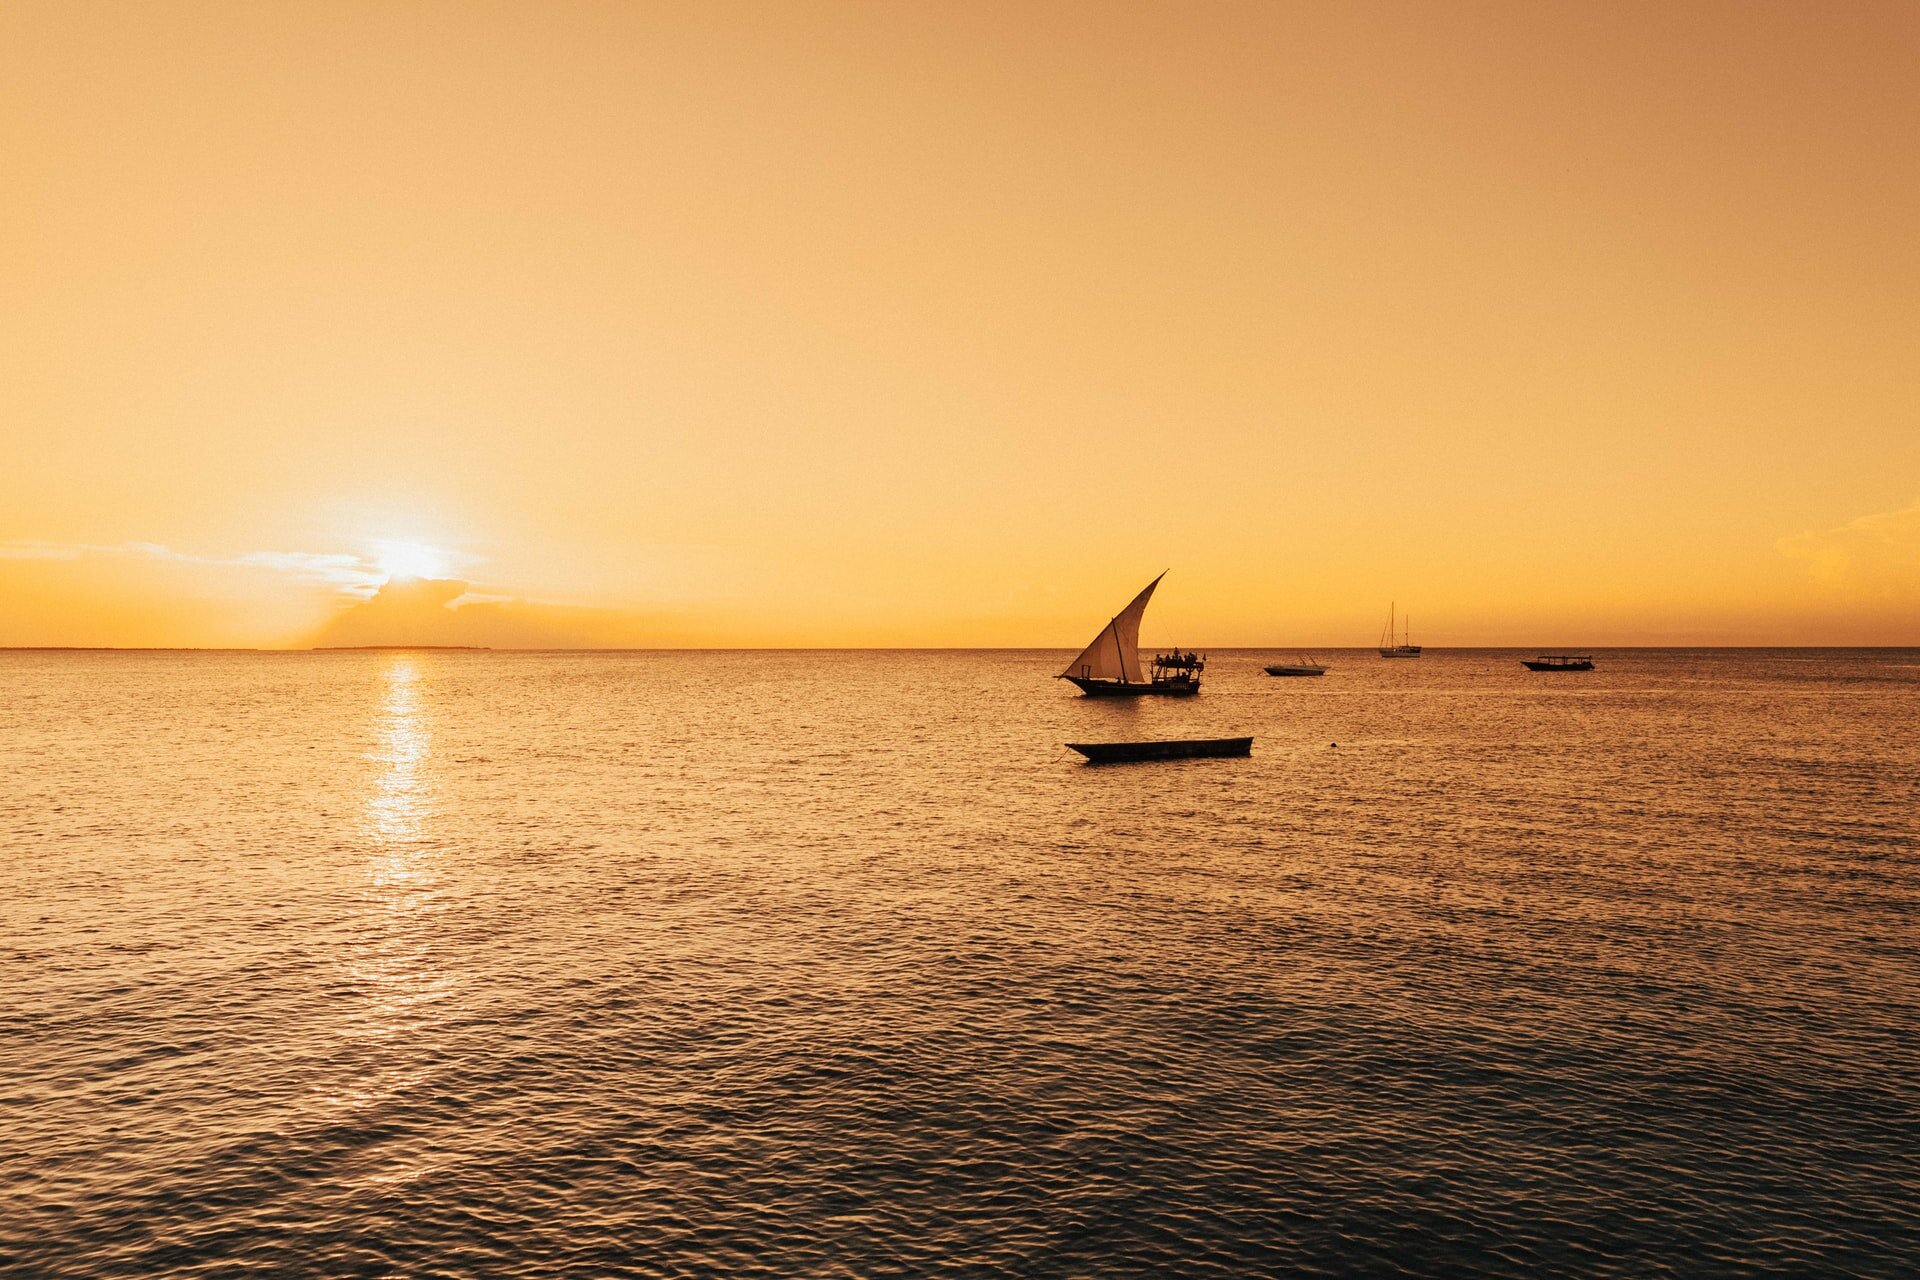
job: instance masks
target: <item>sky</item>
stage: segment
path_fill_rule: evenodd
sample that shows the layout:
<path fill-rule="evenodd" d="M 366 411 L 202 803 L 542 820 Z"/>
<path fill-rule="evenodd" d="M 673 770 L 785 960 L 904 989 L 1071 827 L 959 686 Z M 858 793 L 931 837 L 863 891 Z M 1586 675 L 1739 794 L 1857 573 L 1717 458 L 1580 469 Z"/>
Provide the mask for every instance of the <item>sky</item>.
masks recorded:
<path fill-rule="evenodd" d="M 1396 605 L 1426 645 L 1920 644 L 1920 6 L 1905 4 L 566 3 L 9 2 L 0 24 L 0 645 L 253 646 L 408 642 L 546 646 L 1081 645 L 1152 576 L 1170 568 L 1141 633 L 1148 645 L 1368 645 Z"/>

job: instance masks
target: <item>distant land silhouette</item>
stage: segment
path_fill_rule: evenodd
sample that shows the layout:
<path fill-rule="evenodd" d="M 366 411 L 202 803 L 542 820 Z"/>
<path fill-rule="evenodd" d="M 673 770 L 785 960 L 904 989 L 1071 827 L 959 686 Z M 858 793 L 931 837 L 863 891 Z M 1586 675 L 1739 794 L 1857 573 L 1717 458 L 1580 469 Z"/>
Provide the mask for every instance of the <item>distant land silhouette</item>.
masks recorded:
<path fill-rule="evenodd" d="M 349 652 L 430 651 L 459 651 L 492 652 L 492 646 L 474 645 L 392 644 L 313 646 L 313 652 Z"/>

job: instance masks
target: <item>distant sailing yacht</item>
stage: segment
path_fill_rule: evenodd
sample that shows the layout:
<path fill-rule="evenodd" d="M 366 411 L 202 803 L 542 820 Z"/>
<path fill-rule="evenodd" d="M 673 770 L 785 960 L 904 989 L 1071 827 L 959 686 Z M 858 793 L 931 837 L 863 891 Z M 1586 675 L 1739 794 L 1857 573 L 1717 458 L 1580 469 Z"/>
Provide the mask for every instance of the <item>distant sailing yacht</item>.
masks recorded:
<path fill-rule="evenodd" d="M 1390 605 L 1390 615 L 1388 628 L 1383 632 L 1378 652 L 1382 658 L 1418 658 L 1422 651 L 1422 647 L 1410 642 L 1410 618 L 1407 624 L 1404 635 L 1397 631 L 1395 612 L 1397 603 Z"/>
<path fill-rule="evenodd" d="M 1091 697 L 1160 695 L 1189 696 L 1198 693 L 1206 658 L 1189 651 L 1155 655 L 1150 676 L 1142 670 L 1139 654 L 1138 633 L 1142 615 L 1164 572 L 1150 583 L 1112 620 L 1057 678 L 1067 679 Z"/>

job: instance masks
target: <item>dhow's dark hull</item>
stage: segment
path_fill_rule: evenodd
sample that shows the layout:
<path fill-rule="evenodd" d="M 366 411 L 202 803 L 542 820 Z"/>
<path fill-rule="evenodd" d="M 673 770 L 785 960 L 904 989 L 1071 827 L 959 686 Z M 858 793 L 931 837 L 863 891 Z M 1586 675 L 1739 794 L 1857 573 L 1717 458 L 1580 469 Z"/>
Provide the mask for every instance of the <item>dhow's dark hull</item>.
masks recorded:
<path fill-rule="evenodd" d="M 1189 696 L 1199 692 L 1199 682 L 1129 682 L 1072 676 L 1064 677 L 1090 697 Z"/>
<path fill-rule="evenodd" d="M 1594 664 L 1590 661 L 1563 663 L 1522 660 L 1524 665 L 1530 670 L 1540 672 L 1581 672 L 1594 670 Z"/>
<path fill-rule="evenodd" d="M 1067 743 L 1070 749 L 1085 756 L 1090 764 L 1138 762 L 1207 757 L 1249 757 L 1253 738 L 1249 737 L 1221 739 L 1141 741 L 1106 743 Z"/>

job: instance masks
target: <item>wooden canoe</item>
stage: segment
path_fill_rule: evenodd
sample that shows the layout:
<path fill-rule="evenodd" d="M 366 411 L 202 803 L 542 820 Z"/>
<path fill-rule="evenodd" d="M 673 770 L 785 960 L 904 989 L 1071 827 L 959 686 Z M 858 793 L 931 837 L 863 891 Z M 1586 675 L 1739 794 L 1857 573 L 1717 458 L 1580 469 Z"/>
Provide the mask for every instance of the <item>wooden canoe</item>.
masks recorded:
<path fill-rule="evenodd" d="M 1070 749 L 1086 757 L 1088 762 L 1095 764 L 1149 761 L 1203 757 L 1242 757 L 1250 755 L 1253 737 L 1234 738 L 1144 741 L 1101 743 L 1067 743 Z"/>

